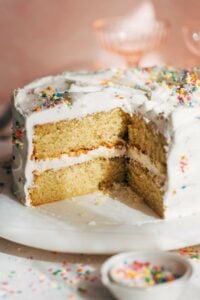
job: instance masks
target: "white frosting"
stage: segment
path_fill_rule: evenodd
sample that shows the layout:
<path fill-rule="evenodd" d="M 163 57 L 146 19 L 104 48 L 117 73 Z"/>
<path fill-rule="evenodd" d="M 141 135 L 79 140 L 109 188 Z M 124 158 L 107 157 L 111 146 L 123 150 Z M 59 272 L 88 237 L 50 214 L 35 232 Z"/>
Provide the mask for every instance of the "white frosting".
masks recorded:
<path fill-rule="evenodd" d="M 164 201 L 166 208 L 166 217 L 173 217 L 185 215 L 189 213 L 194 213 L 200 211 L 200 201 L 199 197 L 200 193 L 200 118 L 200 107 L 196 108 L 191 108 L 189 112 L 184 108 L 174 111 L 172 115 L 172 120 L 174 135 L 173 144 L 168 154 L 168 159 L 167 163 L 168 171 L 168 186 L 165 194 Z"/>
<path fill-rule="evenodd" d="M 155 166 L 147 155 L 141 152 L 140 153 L 138 149 L 134 147 L 129 147 L 131 148 L 128 148 L 127 154 L 126 154 L 129 158 L 138 162 L 146 168 L 152 173 L 161 178 L 165 177 L 162 175 L 157 167 Z"/>
<path fill-rule="evenodd" d="M 100 157 L 106 158 L 110 158 L 115 157 L 124 156 L 126 149 L 125 147 L 121 148 L 109 148 L 100 146 L 99 148 L 90 151 L 89 150 L 87 154 L 82 154 L 78 156 L 74 157 L 69 156 L 65 154 L 63 155 L 59 158 L 49 159 L 36 161 L 34 160 L 30 161 L 30 163 L 29 167 L 39 173 L 49 169 L 53 169 L 55 170 L 60 168 L 63 167 L 71 166 L 75 164 L 78 164 L 89 161 L 89 160 Z"/>
<path fill-rule="evenodd" d="M 60 161 L 53 160 L 44 162 L 34 162 L 30 160 L 32 152 L 33 129 L 35 125 L 67 119 L 80 118 L 88 114 L 119 108 L 130 114 L 141 113 L 147 121 L 152 121 L 160 132 L 165 136 L 168 144 L 166 148 L 167 156 L 167 178 L 165 189 L 164 204 L 166 208 L 166 217 L 170 218 L 179 215 L 186 215 L 200 210 L 200 202 L 198 198 L 200 191 L 200 174 L 199 170 L 200 162 L 200 82 L 195 81 L 195 89 L 191 90 L 193 85 L 188 82 L 191 78 L 186 76 L 182 70 L 180 76 L 176 77 L 177 69 L 156 68 L 145 70 L 131 69 L 125 71 L 114 69 L 97 72 L 67 72 L 61 75 L 42 78 L 16 91 L 14 99 L 14 119 L 20 121 L 20 126 L 23 125 L 25 129 L 22 139 L 24 145 L 23 149 L 13 149 L 16 157 L 14 174 L 15 186 L 19 193 L 19 198 L 24 198 L 28 201 L 28 188 L 32 183 L 32 170 L 43 170 L 47 168 L 76 163 L 101 155 L 109 156 L 116 155 L 115 150 L 94 150 L 93 154 L 82 155 L 78 158 L 63 156 Z M 67 91 L 71 100 L 71 106 L 62 102 L 48 109 L 43 105 L 40 112 L 33 111 L 44 103 L 39 98 L 39 93 L 49 85 L 56 90 L 61 93 Z M 184 172 L 180 167 L 182 155 L 183 157 Z M 18 177 L 25 177 L 20 182 Z M 200 76 L 197 69 L 196 76 Z M 154 172 L 158 172 L 149 165 Z M 185 95 L 181 101 L 182 94 Z M 22 160 L 20 169 L 20 159 Z"/>
<path fill-rule="evenodd" d="M 15 182 L 15 185 L 17 185 L 21 188 L 23 188 L 25 196 L 27 201 L 26 205 L 30 205 L 30 201 L 28 193 L 28 189 L 34 184 L 34 173 L 40 173 L 47 170 L 52 169 L 56 170 L 65 167 L 86 162 L 92 160 L 92 159 L 101 157 L 106 158 L 110 158 L 124 156 L 126 151 L 126 147 L 115 148 L 100 147 L 90 151 L 86 154 L 82 154 L 78 156 L 74 157 L 69 156 L 65 154 L 58 158 L 42 160 L 28 160 L 24 168 L 24 159 L 23 154 L 18 151 L 14 152 L 15 157 L 15 161 L 13 164 L 12 171 L 14 175 L 14 179 L 19 178 L 23 170 L 24 170 L 26 181 L 24 185 L 23 181 L 21 182 Z"/>

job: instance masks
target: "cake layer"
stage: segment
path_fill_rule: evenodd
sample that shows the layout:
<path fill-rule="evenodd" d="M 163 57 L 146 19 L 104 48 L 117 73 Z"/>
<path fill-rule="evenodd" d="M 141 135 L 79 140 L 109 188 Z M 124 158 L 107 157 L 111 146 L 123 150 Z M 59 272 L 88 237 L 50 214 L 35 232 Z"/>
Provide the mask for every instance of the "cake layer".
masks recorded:
<path fill-rule="evenodd" d="M 93 160 L 83 163 L 70 166 L 56 170 L 51 169 L 43 172 L 34 174 L 34 182 L 33 186 L 29 190 L 29 195 L 31 203 L 34 206 L 75 196 L 87 194 L 96 191 L 106 184 L 106 186 L 114 182 L 121 182 L 125 180 L 125 158 L 112 158 L 108 159 L 98 158 Z"/>
<path fill-rule="evenodd" d="M 70 119 L 57 122 L 40 125 L 36 125 L 34 128 L 33 152 L 32 159 L 40 159 L 60 157 L 62 154 L 66 154 L 76 156 L 80 154 L 99 147 L 100 146 L 113 147 L 113 145 L 118 145 L 123 144 L 123 140 L 125 137 L 127 131 L 128 115 L 120 109 L 115 109 L 111 111 L 92 114 L 80 119 Z"/>
<path fill-rule="evenodd" d="M 128 145 L 127 148 L 126 156 L 132 160 L 134 160 L 141 164 L 142 166 L 146 168 L 152 173 L 164 179 L 166 178 L 166 173 L 162 173 L 163 168 L 159 161 L 157 161 L 156 160 L 155 165 L 152 161 L 149 156 L 143 153 L 134 146 Z"/>
<path fill-rule="evenodd" d="M 166 141 L 162 134 L 158 131 L 157 127 L 151 122 L 146 122 L 148 121 L 141 117 L 143 116 L 137 115 L 136 114 L 132 116 L 130 125 L 128 125 L 128 136 L 129 144 L 133 146 L 139 150 L 142 153 L 146 155 L 150 158 L 151 161 L 161 173 L 166 173 L 166 155 L 165 151 Z"/>
<path fill-rule="evenodd" d="M 128 182 L 132 189 L 138 194 L 143 197 L 145 203 L 155 211 L 160 217 L 164 217 L 164 212 L 163 199 L 164 191 L 163 187 L 164 183 L 163 179 L 156 175 L 152 173 L 146 168 L 141 164 L 136 161 L 132 160 L 130 160 L 128 164 Z"/>
<path fill-rule="evenodd" d="M 42 175 L 46 176 L 46 189 L 52 187 L 48 180 L 48 174 L 52 174 L 51 180 L 59 180 L 55 175 L 63 169 L 77 169 L 80 164 L 92 165 L 94 159 L 98 162 L 98 155 L 90 158 L 88 155 L 102 145 L 112 149 L 125 141 L 128 151 L 123 155 L 131 158 L 129 165 L 129 184 L 146 198 L 146 202 L 160 214 L 168 217 L 180 215 L 186 215 L 200 210 L 200 203 L 197 199 L 200 191 L 199 183 L 200 155 L 199 107 L 200 77 L 200 69 L 196 68 L 187 71 L 169 67 L 144 68 L 135 68 L 124 70 L 113 69 L 96 72 L 68 72 L 61 75 L 43 78 L 15 91 L 13 99 L 13 139 L 14 149 L 13 153 L 14 161 L 13 173 L 15 189 L 18 199 L 22 199 L 26 205 L 30 205 L 29 190 L 35 195 L 35 202 L 42 197 L 45 188 L 42 184 Z M 66 182 L 62 178 L 58 186 L 63 184 L 63 190 L 67 188 Z M 39 186 L 35 183 L 40 183 L 40 192 L 36 192 Z M 74 180 L 79 181 L 78 174 Z M 78 187 L 73 182 L 75 189 Z"/>
<path fill-rule="evenodd" d="M 61 156 L 62 157 L 58 158 L 39 160 L 31 160 L 29 163 L 29 170 L 34 170 L 41 173 L 42 172 L 51 169 L 57 170 L 63 167 L 71 166 L 77 164 L 78 164 L 89 161 L 96 158 L 109 158 L 120 157 L 124 156 L 126 152 L 126 148 L 125 146 L 113 147 L 112 148 L 104 147 L 101 146 L 96 149 L 88 151 L 81 151 L 84 153 L 81 153 L 77 156 L 73 156 L 65 154 L 61 155 Z"/>

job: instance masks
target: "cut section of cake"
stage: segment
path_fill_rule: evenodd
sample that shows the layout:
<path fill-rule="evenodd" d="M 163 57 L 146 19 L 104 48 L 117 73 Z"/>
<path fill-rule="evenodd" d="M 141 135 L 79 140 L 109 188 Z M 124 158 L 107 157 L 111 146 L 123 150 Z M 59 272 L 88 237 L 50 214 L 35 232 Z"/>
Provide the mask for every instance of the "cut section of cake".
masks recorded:
<path fill-rule="evenodd" d="M 198 198 L 200 177 L 199 173 L 200 163 L 200 77 L 198 67 L 187 71 L 169 67 L 157 67 L 153 68 L 120 70 L 112 69 L 95 72 L 67 72 L 60 75 L 42 78 L 14 92 L 13 103 L 13 168 L 14 190 L 17 197 L 29 206 L 33 206 L 86 194 L 111 186 L 114 182 L 128 184 L 134 192 L 142 196 L 146 204 L 150 207 L 162 218 L 182 216 L 200 211 L 200 202 Z"/>
<path fill-rule="evenodd" d="M 33 159 L 39 160 L 59 157 L 64 154 L 71 156 L 77 156 L 81 153 L 87 152 L 91 150 L 99 148 L 100 146 L 104 146 L 108 148 L 124 145 L 124 138 L 127 131 L 127 126 L 128 118 L 127 114 L 120 109 L 117 108 L 107 112 L 101 112 L 87 115 L 83 118 L 77 119 L 69 119 L 51 123 L 36 125 L 34 128 L 33 151 Z"/>
<path fill-rule="evenodd" d="M 135 114 L 131 119 L 131 123 L 128 127 L 128 156 L 129 157 L 128 164 L 128 180 L 129 184 L 134 191 L 142 196 L 147 204 L 162 217 L 164 216 L 164 205 L 163 201 L 164 191 L 164 187 L 166 180 L 166 152 L 165 147 L 167 146 L 167 142 L 163 135 L 157 130 L 156 125 L 152 121 L 148 122 L 148 119 L 143 118 L 142 115 Z"/>

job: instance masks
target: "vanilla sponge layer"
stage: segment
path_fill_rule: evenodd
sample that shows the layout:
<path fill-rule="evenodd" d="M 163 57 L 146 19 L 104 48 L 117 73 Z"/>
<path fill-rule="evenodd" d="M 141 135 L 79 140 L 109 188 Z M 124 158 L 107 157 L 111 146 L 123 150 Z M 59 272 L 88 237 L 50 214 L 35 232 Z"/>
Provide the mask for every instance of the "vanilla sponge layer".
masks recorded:
<path fill-rule="evenodd" d="M 91 193 L 98 190 L 104 186 L 110 185 L 114 182 L 121 182 L 125 180 L 125 158 L 110 158 L 108 159 L 98 158 L 87 162 L 54 170 L 53 169 L 47 170 L 41 173 L 34 173 L 34 184 L 29 190 L 29 195 L 31 203 L 34 206 L 50 202 L 61 200 L 72 197 L 86 194 Z"/>
<path fill-rule="evenodd" d="M 134 191 L 143 198 L 145 203 L 155 211 L 160 217 L 164 217 L 164 211 L 163 198 L 164 192 L 163 185 L 164 187 L 164 182 L 163 178 L 153 173 L 142 164 L 137 161 L 130 159 L 130 160 L 127 167 L 128 171 L 128 183 L 133 190 Z"/>
<path fill-rule="evenodd" d="M 76 156 L 80 154 L 99 147 L 100 146 L 112 147 L 115 145 L 122 144 L 127 132 L 128 118 L 129 120 L 128 114 L 118 108 L 107 112 L 102 112 L 86 116 L 80 119 L 70 119 L 53 123 L 49 123 L 41 125 L 36 125 L 34 128 L 33 150 L 32 159 L 42 159 L 59 157 L 63 154 L 73 155 Z"/>
<path fill-rule="evenodd" d="M 164 217 L 164 208 L 163 201 L 164 189 L 163 189 L 166 177 L 166 159 L 165 148 L 166 142 L 164 138 L 156 129 L 154 125 L 146 120 L 140 115 L 135 115 L 131 116 L 117 108 L 111 111 L 99 113 L 79 119 L 71 119 L 48 124 L 38 125 L 34 127 L 34 142 L 33 161 L 35 164 L 33 171 L 33 183 L 29 188 L 29 197 L 32 205 L 37 205 L 91 193 L 97 190 L 106 184 L 108 185 L 114 182 L 121 182 L 128 179 L 128 183 L 134 191 L 144 198 L 145 201 L 159 216 Z M 127 147 L 122 150 L 118 150 L 112 146 L 121 144 Z M 101 152 L 102 144 L 107 151 L 101 157 Z M 109 155 L 115 155 L 119 157 L 109 157 Z"/>
<path fill-rule="evenodd" d="M 130 146 L 134 146 L 134 148 L 140 150 L 138 151 L 148 156 L 152 163 L 158 168 L 161 173 L 166 173 L 166 153 L 165 151 L 166 141 L 163 135 L 159 133 L 155 126 L 152 122 L 145 121 L 145 119 L 140 115 L 135 114 L 130 118 L 131 122 L 128 126 L 128 142 Z"/>

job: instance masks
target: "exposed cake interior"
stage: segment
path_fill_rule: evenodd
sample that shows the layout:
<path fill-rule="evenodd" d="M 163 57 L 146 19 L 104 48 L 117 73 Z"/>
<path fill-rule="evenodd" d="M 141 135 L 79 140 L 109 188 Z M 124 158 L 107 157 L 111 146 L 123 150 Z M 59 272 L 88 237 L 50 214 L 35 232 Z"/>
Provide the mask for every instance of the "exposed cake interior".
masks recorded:
<path fill-rule="evenodd" d="M 164 147 L 166 143 L 164 138 L 158 131 L 153 123 L 137 114 L 130 116 L 118 108 L 108 112 L 104 112 L 86 116 L 85 118 L 67 120 L 41 125 L 36 125 L 34 129 L 33 160 L 52 160 L 60 157 L 64 154 L 77 157 L 83 153 L 89 156 L 92 149 L 97 149 L 102 146 L 108 150 L 122 146 L 127 148 L 125 152 L 115 154 L 113 157 L 98 157 L 92 158 L 87 161 L 74 164 L 55 169 L 47 169 L 42 172 L 34 171 L 34 185 L 29 189 L 29 193 L 32 206 L 90 193 L 95 191 L 106 185 L 108 186 L 115 182 L 127 182 L 136 193 L 143 197 L 145 202 L 151 207 L 162 217 L 164 213 L 163 208 L 163 187 L 165 182 L 166 172 L 165 152 Z"/>
<path fill-rule="evenodd" d="M 86 194 L 94 192 L 105 187 L 114 182 L 123 182 L 125 178 L 125 162 L 124 158 L 112 158 L 108 159 L 102 158 L 97 158 L 84 163 L 77 164 L 59 169 L 60 170 L 47 170 L 39 174 L 34 174 L 34 186 L 30 190 L 30 196 L 32 205 L 37 205 L 55 201 Z"/>
<path fill-rule="evenodd" d="M 40 204 L 86 194 L 97 190 L 116 181 L 128 184 L 159 216 L 167 218 L 189 215 L 200 211 L 200 203 L 198 197 L 200 190 L 199 184 L 200 152 L 199 110 L 200 96 L 200 69 L 183 70 L 167 66 L 150 68 L 111 69 L 89 72 L 68 72 L 58 75 L 41 78 L 14 92 L 13 99 L 13 160 L 12 169 L 14 190 L 18 199 L 22 200 L 27 206 Z"/>
<path fill-rule="evenodd" d="M 111 111 L 97 113 L 83 117 L 85 118 L 64 120 L 62 121 L 40 125 L 36 125 L 34 129 L 34 139 L 33 144 L 34 148 L 33 153 L 33 159 L 42 159 L 60 157 L 62 154 L 75 155 L 97 148 L 101 146 L 111 147 L 123 144 L 127 132 L 128 114 L 117 108 Z"/>
<path fill-rule="evenodd" d="M 166 140 L 158 130 L 153 122 L 149 122 L 146 118 L 144 118 L 140 115 L 135 115 L 131 118 L 131 122 L 128 127 L 128 150 L 127 154 L 128 158 L 128 182 L 132 189 L 141 196 L 142 196 L 144 200 L 159 216 L 164 217 L 164 205 L 163 201 L 164 189 L 166 177 L 166 154 L 165 152 Z"/>

